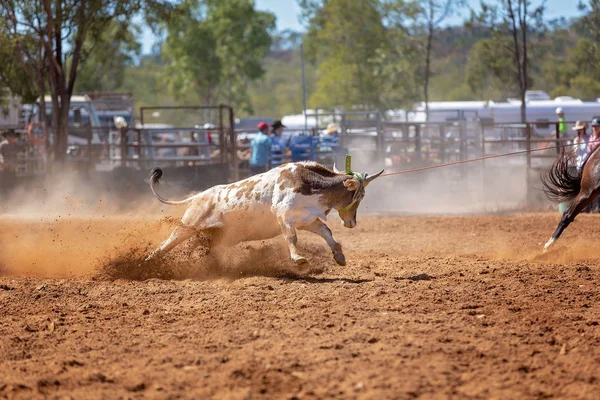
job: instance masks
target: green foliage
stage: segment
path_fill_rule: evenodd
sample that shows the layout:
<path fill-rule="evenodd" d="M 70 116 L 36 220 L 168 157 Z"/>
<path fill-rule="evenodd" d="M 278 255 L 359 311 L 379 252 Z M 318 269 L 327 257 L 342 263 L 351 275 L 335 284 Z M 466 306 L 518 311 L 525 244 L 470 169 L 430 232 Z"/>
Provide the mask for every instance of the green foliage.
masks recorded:
<path fill-rule="evenodd" d="M 140 33 L 140 27 L 130 23 L 122 24 L 111 22 L 93 44 L 90 39 L 83 45 L 89 56 L 85 62 L 76 84 L 76 92 L 114 91 L 123 84 L 126 68 L 132 65 L 141 52 L 141 45 L 138 40 Z"/>
<path fill-rule="evenodd" d="M 253 115 L 275 118 L 302 111 L 302 84 L 300 45 L 304 42 L 307 59 L 306 76 L 309 107 L 360 106 L 390 108 L 411 108 L 414 102 L 423 101 L 424 55 L 425 31 L 420 7 L 424 1 L 413 0 L 299 0 L 307 29 L 306 35 L 295 32 L 273 32 L 274 15 L 255 11 L 252 0 L 185 0 L 167 17 L 158 9 L 151 14 L 153 27 L 162 24 L 164 39 L 153 54 L 139 58 L 136 27 L 123 28 L 123 18 L 112 21 L 100 36 L 84 41 L 83 52 L 87 60 L 78 78 L 77 91 L 111 90 L 133 92 L 137 106 L 164 105 L 232 104 L 238 117 Z M 509 33 L 503 8 L 507 0 L 490 0 L 484 6 L 484 12 L 475 16 L 466 26 L 453 26 L 436 29 L 431 53 L 430 101 L 488 99 L 500 101 L 519 95 L 520 88 L 514 53 L 514 38 Z M 583 17 L 571 20 L 559 19 L 541 24 L 541 10 L 529 5 L 528 88 L 546 90 L 553 96 L 566 95 L 587 99 L 599 97 L 600 89 L 600 0 L 589 0 L 583 8 Z M 13 56 L 14 44 L 0 34 L 0 59 L 8 60 L 0 65 L 0 86 L 8 86 L 14 92 L 33 100 L 37 93 L 31 79 Z M 188 112 L 159 122 L 194 124 L 206 122 L 207 117 Z"/>
<path fill-rule="evenodd" d="M 306 38 L 307 59 L 318 65 L 318 79 L 315 91 L 310 98 L 309 102 L 312 107 L 326 107 L 341 106 L 350 107 L 356 105 L 371 107 L 382 106 L 382 94 L 388 85 L 384 75 L 378 72 L 383 71 L 380 54 L 389 54 L 389 43 L 387 33 L 382 21 L 382 15 L 379 8 L 379 0 L 330 0 L 324 2 L 322 7 L 314 9 L 309 17 L 309 28 Z"/>
<path fill-rule="evenodd" d="M 480 46 L 476 46 L 476 52 L 470 57 L 472 61 L 469 75 L 469 83 L 472 89 L 480 89 L 490 85 L 489 81 L 484 81 L 482 71 L 488 69 L 495 81 L 491 86 L 498 89 L 502 88 L 517 89 L 521 102 L 521 122 L 526 120 L 526 106 L 525 97 L 526 91 L 533 86 L 533 81 L 530 61 L 535 57 L 533 53 L 536 47 L 535 40 L 543 37 L 546 32 L 546 24 L 543 18 L 545 4 L 543 0 L 535 7 L 530 0 L 498 0 L 494 2 L 482 2 L 480 15 L 473 15 L 471 24 L 475 23 L 486 28 L 491 32 L 491 36 Z M 541 58 L 542 53 L 538 53 L 536 57 Z"/>
<path fill-rule="evenodd" d="M 27 74 L 14 56 L 16 51 L 14 42 L 12 42 L 5 36 L 0 35 L 0 103 L 2 103 L 4 91 L 2 88 L 6 88 L 13 94 L 20 97 L 25 102 L 35 102 L 38 96 L 38 92 L 34 83 Z"/>
<path fill-rule="evenodd" d="M 511 39 L 507 37 L 499 37 L 494 39 L 484 39 L 476 43 L 470 51 L 466 69 L 466 81 L 471 90 L 478 98 L 497 99 L 505 98 L 512 94 L 517 93 L 519 89 L 518 83 L 515 78 L 519 75 L 514 64 L 514 59 L 511 49 Z"/>
<path fill-rule="evenodd" d="M 0 36 L 14 45 L 13 56 L 28 77 L 34 84 L 40 97 L 47 92 L 51 95 L 52 122 L 55 160 L 61 162 L 65 159 L 68 142 L 68 130 L 69 104 L 79 74 L 95 45 L 103 42 L 107 44 L 109 38 L 103 38 L 111 24 L 125 25 L 135 16 L 144 11 L 153 10 L 154 15 L 159 14 L 159 9 L 166 10 L 172 7 L 173 1 L 145 0 L 122 1 L 118 0 L 14 0 L 0 2 Z M 123 38 L 117 36 L 116 41 L 121 42 Z"/>
<path fill-rule="evenodd" d="M 439 25 L 449 16 L 465 5 L 463 0 L 413 0 L 415 12 L 410 25 L 417 51 L 420 56 L 415 58 L 415 61 L 419 67 L 414 75 L 417 80 L 422 87 L 423 91 L 423 98 L 427 109 L 430 98 L 430 80 L 435 74 L 434 68 L 432 68 L 432 51 Z M 404 0 L 399 0 L 402 4 Z"/>
<path fill-rule="evenodd" d="M 599 52 L 600 48 L 597 42 L 586 38 L 580 38 L 577 43 L 571 54 L 571 59 L 573 63 L 574 67 L 576 67 L 580 75 L 583 75 L 598 80 L 600 77 L 600 56 Z"/>
<path fill-rule="evenodd" d="M 271 53 L 264 63 L 265 74 L 262 78 L 250 84 L 248 94 L 253 107 L 254 115 L 276 119 L 281 119 L 284 115 L 299 114 L 303 108 L 301 61 L 300 49 L 298 43 L 287 43 L 283 48 L 279 47 L 281 42 L 276 40 Z M 307 86 L 307 93 L 313 93 L 316 80 L 316 70 L 311 64 L 306 64 L 305 71 Z M 241 112 L 239 116 L 249 116 L 248 112 Z"/>
<path fill-rule="evenodd" d="M 167 37 L 163 50 L 163 55 L 167 64 L 165 76 L 171 94 L 178 99 L 185 97 L 192 90 L 202 104 L 213 104 L 224 103 L 249 111 L 251 107 L 247 91 L 248 83 L 261 77 L 264 73 L 262 62 L 268 53 L 271 42 L 271 34 L 275 25 L 275 17 L 271 13 L 256 11 L 253 0 L 190 0 L 182 4 L 179 10 L 180 15 L 167 26 Z"/>
<path fill-rule="evenodd" d="M 574 96 L 584 99 L 592 100 L 600 97 L 600 82 L 589 76 L 581 75 L 575 77 L 570 81 L 568 93 Z"/>
<path fill-rule="evenodd" d="M 173 97 L 169 95 L 167 84 L 163 79 L 165 68 L 159 57 L 150 55 L 142 57 L 138 66 L 125 67 L 123 83 L 116 91 L 132 93 L 136 102 L 136 107 L 149 106 L 156 106 L 160 105 L 165 106 L 176 105 L 177 103 Z"/>
<path fill-rule="evenodd" d="M 585 38 L 591 39 L 596 42 L 600 41 L 600 0 L 588 0 L 588 4 L 581 2 L 579 4 L 579 8 L 583 15 L 580 19 L 574 21 L 573 26 L 574 30 L 580 35 Z"/>
<path fill-rule="evenodd" d="M 574 47 L 567 51 L 567 57 L 562 57 L 550 56 L 546 58 L 543 67 L 543 75 L 551 89 L 552 96 L 567 95 L 584 99 L 594 99 L 600 96 L 600 55 L 598 54 L 599 48 L 597 43 L 587 38 L 579 38 Z"/>

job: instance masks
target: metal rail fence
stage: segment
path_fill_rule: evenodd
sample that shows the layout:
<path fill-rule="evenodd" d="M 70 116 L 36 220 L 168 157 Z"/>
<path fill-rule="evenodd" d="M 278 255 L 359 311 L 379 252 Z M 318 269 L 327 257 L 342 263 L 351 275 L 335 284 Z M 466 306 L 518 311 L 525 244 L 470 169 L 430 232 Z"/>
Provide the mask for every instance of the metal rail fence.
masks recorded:
<path fill-rule="evenodd" d="M 370 170 L 383 167 L 389 172 L 521 150 L 533 150 L 564 144 L 564 139 L 557 136 L 543 137 L 536 133 L 538 123 L 491 123 L 485 120 L 464 120 L 432 123 L 387 121 L 379 111 L 327 112 L 321 111 L 306 115 L 312 121 L 306 129 L 287 130 L 284 134 L 289 142 L 274 151 L 270 165 L 309 159 L 331 166 L 335 163 L 342 166 L 345 153 L 353 155 L 353 168 L 361 170 Z M 237 180 L 248 175 L 249 142 L 256 131 L 235 131 L 234 126 L 234 110 L 226 105 L 208 107 L 203 106 L 183 107 L 141 107 L 139 114 L 142 125 L 123 129 L 86 127 L 73 130 L 73 137 L 80 138 L 69 148 L 68 163 L 72 168 L 87 171 L 109 171 L 116 168 L 128 168 L 149 171 L 153 166 L 201 169 L 206 166 L 228 169 L 228 180 Z M 524 168 L 539 178 L 539 170 L 548 166 L 560 152 L 559 148 L 532 152 L 522 156 L 483 161 L 481 166 Z M 19 157 L 18 176 L 44 175 L 53 157 L 51 136 L 45 146 L 31 145 Z M 213 123 L 209 128 L 200 125 L 178 127 L 172 125 L 157 127 L 147 123 L 154 113 L 166 110 L 189 113 L 186 120 L 195 119 Z M 339 128 L 336 137 L 322 134 L 331 123 Z"/>

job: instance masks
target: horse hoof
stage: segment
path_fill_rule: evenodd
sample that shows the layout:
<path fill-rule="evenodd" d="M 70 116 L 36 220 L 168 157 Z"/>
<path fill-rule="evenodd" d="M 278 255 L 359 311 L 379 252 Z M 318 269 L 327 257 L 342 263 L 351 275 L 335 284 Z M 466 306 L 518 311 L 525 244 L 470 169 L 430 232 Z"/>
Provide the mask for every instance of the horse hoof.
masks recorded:
<path fill-rule="evenodd" d="M 334 259 L 338 265 L 343 266 L 347 265 L 346 264 L 345 256 L 343 254 L 339 253 L 340 254 L 334 254 Z"/>
<path fill-rule="evenodd" d="M 555 240 L 556 239 L 551 239 L 544 245 L 543 252 L 545 253 L 547 252 L 550 247 L 551 247 Z"/>

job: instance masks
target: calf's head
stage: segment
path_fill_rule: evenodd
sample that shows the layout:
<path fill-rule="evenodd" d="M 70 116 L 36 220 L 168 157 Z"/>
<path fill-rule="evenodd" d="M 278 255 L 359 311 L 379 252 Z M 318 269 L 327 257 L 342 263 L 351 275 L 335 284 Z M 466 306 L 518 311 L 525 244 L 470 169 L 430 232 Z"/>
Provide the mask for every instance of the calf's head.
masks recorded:
<path fill-rule="evenodd" d="M 356 216 L 358 208 L 365 194 L 365 189 L 367 185 L 381 175 L 384 170 L 382 170 L 371 177 L 366 173 L 362 175 L 354 173 L 351 178 L 347 179 L 343 182 L 344 187 L 353 194 L 350 196 L 344 196 L 344 200 L 339 207 L 336 207 L 339 215 L 342 220 L 344 227 L 353 228 L 357 225 Z"/>

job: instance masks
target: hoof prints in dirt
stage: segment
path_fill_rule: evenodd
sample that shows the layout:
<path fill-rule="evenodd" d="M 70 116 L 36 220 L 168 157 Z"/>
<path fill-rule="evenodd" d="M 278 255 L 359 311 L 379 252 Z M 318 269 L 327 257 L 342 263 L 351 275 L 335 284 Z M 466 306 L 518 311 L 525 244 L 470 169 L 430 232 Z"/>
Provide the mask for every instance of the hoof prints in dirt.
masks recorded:
<path fill-rule="evenodd" d="M 395 277 L 394 279 L 397 281 L 403 280 L 416 281 L 428 281 L 436 278 L 432 276 L 425 273 L 420 273 L 422 274 L 419 274 L 407 277 Z"/>
<path fill-rule="evenodd" d="M 309 263 L 300 268 L 291 262 L 286 247 L 262 243 L 257 245 L 253 244 L 248 244 L 209 253 L 185 250 L 175 250 L 163 257 L 149 261 L 145 261 L 145 257 L 150 253 L 151 246 L 130 249 L 127 253 L 110 259 L 105 262 L 95 276 L 95 280 L 113 280 L 122 279 L 139 281 L 150 279 L 180 280 L 187 279 L 203 280 L 223 278 L 235 279 L 252 276 L 259 276 L 289 278 L 297 278 L 312 274 L 321 274 L 324 270 L 323 266 L 332 261 L 325 259 L 324 255 L 317 256 L 324 251 L 316 246 L 309 246 L 303 250 L 308 254 L 312 254 Z"/>

